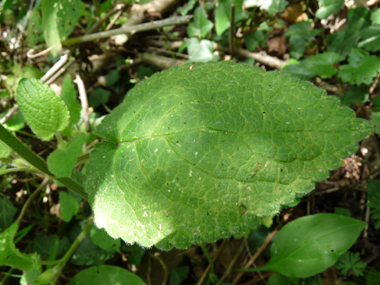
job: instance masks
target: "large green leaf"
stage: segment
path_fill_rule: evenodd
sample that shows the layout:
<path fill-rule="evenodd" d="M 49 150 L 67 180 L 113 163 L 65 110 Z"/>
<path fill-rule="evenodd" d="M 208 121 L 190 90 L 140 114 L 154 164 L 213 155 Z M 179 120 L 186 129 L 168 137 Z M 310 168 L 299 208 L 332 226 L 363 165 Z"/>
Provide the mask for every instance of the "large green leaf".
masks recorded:
<path fill-rule="evenodd" d="M 328 177 L 328 170 L 341 166 L 342 159 L 356 151 L 357 142 L 374 130 L 370 122 L 355 118 L 354 111 L 341 105 L 337 98 L 326 96 L 325 91 L 306 82 L 275 72 L 265 72 L 259 68 L 251 68 L 247 65 L 228 62 L 204 63 L 189 64 L 156 74 L 138 84 L 126 97 L 125 101 L 103 120 L 96 132 L 107 140 L 96 144 L 88 165 L 86 190 L 95 215 L 95 223 L 115 238 L 120 237 L 130 243 L 135 241 L 144 246 L 156 244 L 159 248 L 168 249 L 172 247 L 185 248 L 193 243 L 210 242 L 235 234 L 242 235 L 260 222 L 260 218 L 278 213 L 282 205 L 292 202 L 297 195 L 308 193 L 314 189 L 314 183 Z"/>
<path fill-rule="evenodd" d="M 318 214 L 298 219 L 290 223 L 280 230 L 276 236 L 271 246 L 271 259 L 265 266 L 254 269 L 262 271 L 274 270 L 286 276 L 290 277 L 305 278 L 319 273 L 325 270 L 336 262 L 341 255 L 349 249 L 356 240 L 366 224 L 362 221 L 334 214 Z"/>
<path fill-rule="evenodd" d="M 55 132 L 64 130 L 69 121 L 69 112 L 63 101 L 54 92 L 54 91 L 40 81 L 33 78 L 31 79 L 22 79 L 19 83 L 17 91 L 17 98 L 18 104 L 26 120 L 35 133 L 44 140 L 49 140 L 54 136 Z"/>

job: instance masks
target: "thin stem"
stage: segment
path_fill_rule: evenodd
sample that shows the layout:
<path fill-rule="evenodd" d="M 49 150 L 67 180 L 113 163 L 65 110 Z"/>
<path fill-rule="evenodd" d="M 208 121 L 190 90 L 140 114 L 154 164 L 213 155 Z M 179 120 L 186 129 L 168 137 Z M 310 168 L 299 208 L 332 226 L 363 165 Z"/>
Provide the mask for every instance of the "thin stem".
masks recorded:
<path fill-rule="evenodd" d="M 233 57 L 235 53 L 235 41 L 234 43 L 235 29 L 234 21 L 235 15 L 235 4 L 231 4 L 230 10 L 231 12 L 230 21 L 229 38 L 229 46 L 231 57 Z"/>
<path fill-rule="evenodd" d="M 72 255 L 75 251 L 85 236 L 87 232 L 91 226 L 93 222 L 93 216 L 92 214 L 89 218 L 87 223 L 85 227 L 82 231 L 78 236 L 71 246 L 62 259 L 60 259 L 61 264 L 58 269 L 57 272 L 52 280 L 51 284 L 55 284 L 59 277 L 68 260 L 70 259 Z"/>
<path fill-rule="evenodd" d="M 19 225 L 20 224 L 25 214 L 36 197 L 38 197 L 38 196 L 43 188 L 47 185 L 50 179 L 47 177 L 45 177 L 45 178 L 38 188 L 37 188 L 27 200 L 24 205 L 18 218 L 16 221 Z"/>
<path fill-rule="evenodd" d="M 20 171 L 34 172 L 35 170 L 35 169 L 28 167 L 19 167 L 17 168 L 13 168 L 7 169 L 3 171 L 0 172 L 1 176 L 2 175 L 14 172 L 22 172 Z"/>
<path fill-rule="evenodd" d="M 71 46 L 80 43 L 102 39 L 117 35 L 123 34 L 132 33 L 157 29 L 167 26 L 172 25 L 176 25 L 185 24 L 189 23 L 193 16 L 176 16 L 163 20 L 155 21 L 147 23 L 132 26 L 128 26 L 120 28 L 102 32 L 95 33 L 78 37 L 67 39 L 62 41 L 62 45 L 67 46 Z"/>

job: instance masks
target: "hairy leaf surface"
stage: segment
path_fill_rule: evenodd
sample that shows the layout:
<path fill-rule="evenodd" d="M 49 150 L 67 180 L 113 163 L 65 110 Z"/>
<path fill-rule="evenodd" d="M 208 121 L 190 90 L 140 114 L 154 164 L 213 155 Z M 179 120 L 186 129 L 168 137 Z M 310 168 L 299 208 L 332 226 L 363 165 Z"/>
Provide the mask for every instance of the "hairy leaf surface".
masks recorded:
<path fill-rule="evenodd" d="M 205 241 L 211 242 L 234 234 L 241 235 L 249 228 L 255 228 L 262 217 L 278 213 L 282 205 L 292 202 L 297 195 L 308 193 L 314 189 L 314 183 L 328 177 L 328 170 L 340 167 L 342 159 L 356 151 L 357 142 L 374 130 L 370 122 L 355 118 L 354 112 L 341 104 L 337 98 L 326 96 L 325 91 L 310 84 L 277 72 L 265 72 L 261 69 L 229 62 L 189 64 L 156 74 L 136 86 L 127 96 L 124 102 L 103 120 L 96 133 L 107 139 L 96 145 L 87 168 L 88 177 L 86 187 L 98 227 L 105 228 L 114 239 L 120 237 L 129 243 L 136 242 L 144 246 L 155 245 L 163 249 L 174 247 L 183 248 Z"/>

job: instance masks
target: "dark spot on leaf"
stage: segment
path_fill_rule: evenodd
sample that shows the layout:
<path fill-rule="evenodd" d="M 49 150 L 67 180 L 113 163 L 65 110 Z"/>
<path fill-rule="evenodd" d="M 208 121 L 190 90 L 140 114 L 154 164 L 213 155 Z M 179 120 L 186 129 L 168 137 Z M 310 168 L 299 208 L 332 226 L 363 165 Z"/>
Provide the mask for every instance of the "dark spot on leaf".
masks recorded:
<path fill-rule="evenodd" d="M 178 177 L 175 178 L 178 180 Z"/>
<path fill-rule="evenodd" d="M 281 167 L 280 171 L 283 172 L 283 169 Z"/>
<path fill-rule="evenodd" d="M 224 164 L 221 164 L 221 166 L 224 166 Z"/>
<path fill-rule="evenodd" d="M 186 124 L 186 122 L 183 123 Z"/>
<path fill-rule="evenodd" d="M 98 269 L 97 271 L 98 275 L 100 273 Z"/>
<path fill-rule="evenodd" d="M 168 186 L 168 183 L 167 184 Z"/>
<path fill-rule="evenodd" d="M 179 143 L 179 141 L 176 141 L 176 143 Z"/>
<path fill-rule="evenodd" d="M 136 177 L 135 177 L 136 179 L 138 178 Z"/>
<path fill-rule="evenodd" d="M 209 213 L 206 214 L 209 215 Z"/>
<path fill-rule="evenodd" d="M 265 114 L 265 112 L 262 113 Z"/>

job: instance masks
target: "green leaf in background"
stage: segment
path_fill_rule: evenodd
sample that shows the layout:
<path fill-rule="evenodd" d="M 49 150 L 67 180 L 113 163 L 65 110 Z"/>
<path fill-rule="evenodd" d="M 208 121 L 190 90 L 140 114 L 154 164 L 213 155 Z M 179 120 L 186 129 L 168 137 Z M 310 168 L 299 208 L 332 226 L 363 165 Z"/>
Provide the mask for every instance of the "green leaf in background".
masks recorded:
<path fill-rule="evenodd" d="M 18 224 L 19 223 L 15 222 L 3 232 L 0 235 L 0 266 L 2 265 L 11 266 L 17 268 L 21 270 L 30 270 L 36 266 L 36 260 L 32 255 L 28 255 L 20 252 L 15 246 L 13 240 L 18 228 Z"/>
<path fill-rule="evenodd" d="M 290 37 L 289 41 L 290 51 L 290 57 L 297 59 L 301 58 L 304 54 L 306 46 L 306 42 L 314 37 L 319 34 L 319 29 L 311 30 L 310 31 L 312 23 L 309 21 L 300 21 L 290 26 L 287 30 L 284 35 Z"/>
<path fill-rule="evenodd" d="M 68 124 L 69 120 L 69 112 L 63 101 L 56 95 L 54 91 L 40 81 L 33 78 L 31 79 L 22 79 L 19 84 L 17 91 L 17 102 L 25 118 L 29 125 L 35 133 L 38 136 L 43 140 L 49 140 L 54 136 L 55 132 L 64 130 Z"/>
<path fill-rule="evenodd" d="M 9 146 L 2 141 L 0 141 L 0 158 L 3 157 L 8 157 L 9 155 L 12 150 Z M 1 225 L 0 228 L 2 228 Z"/>
<path fill-rule="evenodd" d="M 186 7 L 180 7 L 176 10 L 180 12 L 182 16 L 184 16 L 188 14 L 194 7 L 197 2 L 197 0 L 189 0 L 186 5 Z"/>
<path fill-rule="evenodd" d="M 344 0 L 319 0 L 319 3 L 322 7 L 317 10 L 315 16 L 320 19 L 326 19 L 331 15 L 335 13 L 339 12 L 342 7 L 344 3 Z"/>
<path fill-rule="evenodd" d="M 380 8 L 376 8 L 372 10 L 371 17 L 372 25 L 380 25 Z"/>
<path fill-rule="evenodd" d="M 380 50 L 380 25 L 375 25 L 377 26 L 371 26 L 363 30 L 363 31 L 360 35 L 360 40 L 358 44 L 358 48 L 363 48 L 367 50 L 372 52 L 376 52 Z"/>
<path fill-rule="evenodd" d="M 68 194 L 67 192 L 61 191 L 59 194 L 60 213 L 62 218 L 65 222 L 70 222 L 73 216 L 77 214 L 79 209 L 79 204 L 76 199 Z"/>
<path fill-rule="evenodd" d="M 281 273 L 276 272 L 269 277 L 267 282 L 266 285 L 291 285 L 293 284 L 286 276 L 279 274 Z"/>
<path fill-rule="evenodd" d="M 121 240 L 120 239 L 116 239 L 116 240 L 107 234 L 107 232 L 103 229 L 99 229 L 96 227 L 92 225 L 90 229 L 90 233 L 91 239 L 94 244 L 98 246 L 102 249 L 106 251 L 113 252 L 118 252 L 120 253 Z"/>
<path fill-rule="evenodd" d="M 213 42 L 210 41 L 205 39 L 200 40 L 200 42 L 198 38 L 190 38 L 188 42 L 187 48 L 190 60 L 190 61 L 195 62 L 205 62 L 219 59 L 219 57 L 213 55 L 214 48 L 213 47 Z"/>
<path fill-rule="evenodd" d="M 71 34 L 75 27 L 79 19 L 81 11 L 83 5 L 81 0 L 42 0 L 41 6 L 42 12 L 42 22 L 44 29 L 44 35 L 46 43 L 48 47 L 54 47 L 51 52 L 52 52 L 53 56 L 57 56 L 59 51 L 61 48 L 61 41 L 66 38 Z"/>
<path fill-rule="evenodd" d="M 371 115 L 371 121 L 377 128 L 375 129 L 375 133 L 380 134 L 380 112 L 373 112 Z"/>
<path fill-rule="evenodd" d="M 94 266 L 86 269 L 75 275 L 73 279 L 68 285 L 80 285 L 84 284 L 101 285 L 107 284 L 128 285 L 146 285 L 140 277 L 133 273 L 123 268 L 114 266 L 106 265 L 99 266 Z"/>
<path fill-rule="evenodd" d="M 307 41 L 301 36 L 293 36 L 289 38 L 289 44 L 290 52 L 289 54 L 291 58 L 300 59 L 304 54 L 306 47 L 306 43 Z"/>
<path fill-rule="evenodd" d="M 54 251 L 56 252 L 54 257 L 49 260 L 55 260 L 63 257 L 63 256 L 69 248 L 70 244 L 69 239 L 65 236 L 61 238 L 63 239 L 59 239 L 57 235 L 52 235 L 48 236 L 36 236 L 34 240 L 33 241 L 32 252 L 35 252 L 39 254 L 42 259 L 45 259 L 51 257 L 51 253 Z M 56 250 L 54 250 L 55 246 L 58 241 L 58 246 Z"/>
<path fill-rule="evenodd" d="M 18 131 L 25 127 L 25 120 L 21 110 L 18 110 L 4 125 L 4 127 L 10 131 Z"/>
<path fill-rule="evenodd" d="M 125 101 L 105 117 L 95 132 L 107 140 L 96 144 L 88 165 L 86 191 L 95 214 L 95 223 L 100 228 L 104 228 L 114 238 L 122 238 L 128 243 L 136 242 L 147 247 L 154 245 L 165 250 L 173 247 L 184 248 L 202 241 L 210 242 L 232 235 L 242 235 L 250 228 L 255 228 L 262 218 L 276 214 L 283 205 L 293 202 L 298 195 L 308 193 L 314 189 L 316 182 L 327 178 L 330 170 L 341 166 L 342 159 L 357 150 L 357 142 L 373 131 L 373 125 L 368 121 L 355 118 L 355 113 L 345 106 L 340 106 L 339 99 L 326 95 L 325 91 L 310 84 L 277 72 L 266 72 L 259 68 L 251 68 L 245 64 L 235 64 L 230 61 L 188 64 L 155 74 L 148 80 L 140 82 L 126 97 Z"/>
<path fill-rule="evenodd" d="M 104 264 L 106 261 L 114 256 L 114 252 L 106 251 L 94 244 L 88 231 L 85 236 L 82 240 L 80 244 L 75 251 L 70 260 L 71 264 L 80 266 L 84 265 L 88 266 L 92 266 Z M 82 220 L 81 222 L 77 221 L 71 221 L 70 226 L 71 226 L 67 234 L 68 239 L 72 244 L 78 236 L 86 225 L 87 220 Z"/>
<path fill-rule="evenodd" d="M 312 22 L 308 21 L 300 21 L 290 26 L 284 34 L 284 36 L 290 37 L 294 36 L 298 36 L 302 37 L 306 40 L 310 40 L 320 33 L 320 30 L 318 29 L 311 30 L 311 28 Z"/>
<path fill-rule="evenodd" d="M 259 31 L 255 31 L 253 32 L 248 34 L 244 36 L 245 45 L 249 51 L 253 51 L 256 50 L 257 46 L 260 42 L 264 41 L 266 37 L 263 32 Z"/>
<path fill-rule="evenodd" d="M 77 93 L 74 85 L 71 80 L 71 76 L 67 75 L 64 80 L 62 86 L 61 94 L 61 98 L 64 102 L 68 109 L 70 116 L 69 122 L 69 126 L 72 125 L 76 125 L 78 122 L 80 118 L 81 106 L 77 99 Z"/>
<path fill-rule="evenodd" d="M 106 82 L 106 86 L 109 87 L 115 85 L 120 78 L 120 74 L 118 70 L 119 69 L 114 69 L 110 71 L 107 77 Z"/>
<path fill-rule="evenodd" d="M 190 270 L 189 266 L 180 266 L 172 269 L 170 273 L 170 278 L 169 285 L 179 285 L 184 284 L 181 282 L 185 281 L 188 276 Z"/>
<path fill-rule="evenodd" d="M 380 192 L 378 187 L 375 191 L 375 189 L 372 189 L 368 188 L 368 198 L 369 202 L 367 205 L 371 210 L 372 219 L 375 220 L 375 228 L 378 229 L 380 228 Z M 368 187 L 372 186 L 374 184 L 370 184 L 371 180 L 368 184 Z M 375 114 L 372 114 L 371 119 L 372 117 Z M 377 181 L 379 180 L 374 180 Z"/>
<path fill-rule="evenodd" d="M 212 29 L 213 28 L 213 24 L 211 21 L 207 19 L 207 16 L 206 11 L 204 7 L 197 7 L 194 12 L 194 21 L 188 24 L 187 31 L 188 36 L 191 37 L 205 38 Z"/>
<path fill-rule="evenodd" d="M 337 73 L 337 68 L 333 67 L 333 64 L 339 62 L 339 54 L 331 52 L 324 52 L 324 53 L 313 56 L 299 62 L 294 62 L 297 64 L 289 64 L 282 68 L 282 71 L 298 77 L 301 79 L 309 79 L 313 78 L 317 76 L 330 77 Z"/>
<path fill-rule="evenodd" d="M 43 35 L 44 29 L 42 23 L 41 12 L 39 8 L 36 8 L 32 10 L 32 11 L 29 18 L 29 22 L 27 30 L 27 43 L 30 48 L 34 48 L 38 43 L 43 42 L 44 38 L 44 33 Z"/>
<path fill-rule="evenodd" d="M 359 253 L 355 253 L 348 251 L 347 250 L 338 260 L 336 266 L 337 269 L 341 271 L 341 274 L 347 276 L 348 270 L 352 270 L 355 275 L 358 276 L 362 276 L 363 274 L 362 269 L 363 269 L 367 266 L 366 263 L 362 262 L 360 258 Z"/>
<path fill-rule="evenodd" d="M 137 244 L 136 243 L 132 245 L 126 245 L 124 242 L 123 247 L 125 251 L 130 253 L 129 257 L 128 258 L 128 263 L 136 265 L 137 267 L 140 266 L 141 261 L 146 251 L 147 250 L 143 248 Z"/>
<path fill-rule="evenodd" d="M 219 0 L 219 5 L 216 7 L 215 12 L 215 25 L 216 35 L 220 35 L 228 29 L 229 29 L 230 25 L 231 13 L 231 4 L 235 4 L 235 23 L 248 18 L 248 13 L 242 10 L 242 1 L 240 0 Z"/>
<path fill-rule="evenodd" d="M 58 178 L 71 176 L 74 166 L 81 151 L 85 140 L 85 135 L 82 133 L 76 137 L 69 142 L 65 149 L 57 149 L 51 153 L 47 159 L 48 169 Z"/>
<path fill-rule="evenodd" d="M 289 277 L 305 278 L 322 272 L 335 263 L 341 255 L 349 249 L 356 240 L 366 224 L 362 221 L 334 214 L 317 214 L 297 219 L 288 224 L 281 229 L 273 240 L 271 248 L 271 260 L 265 265 L 254 270 L 266 271 L 273 270 Z"/>
<path fill-rule="evenodd" d="M 363 30 L 371 25 L 370 14 L 370 10 L 364 7 L 360 7 L 353 9 L 348 9 L 348 24 L 346 28 L 342 32 L 331 34 L 327 36 L 327 43 L 329 52 L 334 52 L 340 55 L 340 60 L 344 60 L 351 49 L 357 47 L 358 42 L 360 37 Z"/>
<path fill-rule="evenodd" d="M 358 85 L 363 84 L 370 85 L 374 77 L 376 77 L 377 73 L 380 69 L 380 60 L 377 56 L 373 55 L 369 55 L 368 52 L 361 49 L 352 49 L 349 55 L 348 61 L 350 63 L 345 65 L 340 65 L 338 77 L 342 79 L 343 82 L 347 82 L 353 85 L 355 84 Z"/>
<path fill-rule="evenodd" d="M 371 269 L 367 276 L 367 285 L 380 285 L 380 272 L 372 268 Z"/>
<path fill-rule="evenodd" d="M 108 102 L 111 92 L 108 90 L 102 88 L 98 88 L 91 92 L 89 97 L 88 100 L 89 106 L 95 108 L 99 106 L 100 105 L 106 104 Z"/>
<path fill-rule="evenodd" d="M 368 90 L 367 89 L 362 87 L 358 87 L 354 86 L 355 87 L 352 87 L 345 92 L 341 98 L 342 105 L 343 104 L 349 106 L 354 103 L 357 102 L 362 103 L 366 102 L 369 98 Z"/>
<path fill-rule="evenodd" d="M 12 203 L 6 196 L 0 195 L 0 230 L 3 230 L 7 228 L 12 224 L 14 216 L 17 212 L 17 208 L 14 207 Z"/>
<path fill-rule="evenodd" d="M 334 213 L 340 215 L 347 217 L 351 217 L 351 213 L 349 209 L 339 207 L 335 207 L 334 209 Z"/>
<path fill-rule="evenodd" d="M 8 75 L 6 80 L 5 81 L 5 86 L 11 97 L 12 98 L 16 98 L 17 90 L 19 83 L 19 81 L 23 78 L 38 78 L 42 77 L 42 74 L 40 70 L 31 65 L 22 66 L 22 67 L 17 63 L 13 64 L 12 73 L 15 75 Z"/>

